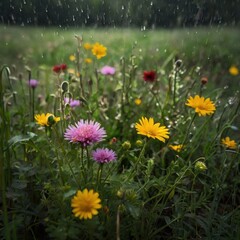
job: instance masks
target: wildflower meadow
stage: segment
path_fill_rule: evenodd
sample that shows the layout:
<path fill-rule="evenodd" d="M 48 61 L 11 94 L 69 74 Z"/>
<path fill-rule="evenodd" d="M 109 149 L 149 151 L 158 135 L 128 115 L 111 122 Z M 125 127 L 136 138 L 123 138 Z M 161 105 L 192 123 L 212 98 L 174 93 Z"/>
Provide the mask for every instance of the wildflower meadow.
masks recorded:
<path fill-rule="evenodd" d="M 81 239 L 137 239 L 141 240 L 164 239 L 240 239 L 240 159 L 239 154 L 240 128 L 239 124 L 240 98 L 239 88 L 240 78 L 239 44 L 236 40 L 239 32 L 220 32 L 216 29 L 207 31 L 203 29 L 197 37 L 189 30 L 189 37 L 181 41 L 183 34 L 176 31 L 172 34 L 164 30 L 158 33 L 126 31 L 127 35 L 116 30 L 100 31 L 97 35 L 89 31 L 81 31 L 76 29 L 72 32 L 58 33 L 54 30 L 43 30 L 39 39 L 34 35 L 34 31 L 20 35 L 25 44 L 17 43 L 18 39 L 13 36 L 17 31 L 1 30 L 8 42 L 8 50 L 2 49 L 0 76 L 1 132 L 0 184 L 1 194 L 0 207 L 0 237 L 7 240 L 54 239 L 58 240 Z M 55 32 L 46 42 L 43 37 L 51 32 Z"/>

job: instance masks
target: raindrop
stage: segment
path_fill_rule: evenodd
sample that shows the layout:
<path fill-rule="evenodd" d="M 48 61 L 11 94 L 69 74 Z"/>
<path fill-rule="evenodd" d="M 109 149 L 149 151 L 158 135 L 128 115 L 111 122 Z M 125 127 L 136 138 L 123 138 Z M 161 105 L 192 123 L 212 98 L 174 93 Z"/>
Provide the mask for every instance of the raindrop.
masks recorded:
<path fill-rule="evenodd" d="M 142 52 L 142 49 L 139 49 L 139 52 Z"/>
<path fill-rule="evenodd" d="M 225 90 L 229 88 L 229 86 L 227 85 L 225 86 L 224 87 Z"/>
<path fill-rule="evenodd" d="M 159 50 L 160 49 L 156 48 L 156 52 L 159 52 Z"/>
<path fill-rule="evenodd" d="M 124 10 L 125 8 L 122 4 L 122 8 L 120 9 Z"/>
<path fill-rule="evenodd" d="M 153 6 L 153 2 L 152 3 L 151 1 L 150 6 Z"/>
<path fill-rule="evenodd" d="M 234 98 L 232 97 L 228 99 L 228 104 L 231 105 L 234 103 Z"/>
<path fill-rule="evenodd" d="M 168 52 L 166 51 L 168 50 L 164 49 L 164 53 Z"/>

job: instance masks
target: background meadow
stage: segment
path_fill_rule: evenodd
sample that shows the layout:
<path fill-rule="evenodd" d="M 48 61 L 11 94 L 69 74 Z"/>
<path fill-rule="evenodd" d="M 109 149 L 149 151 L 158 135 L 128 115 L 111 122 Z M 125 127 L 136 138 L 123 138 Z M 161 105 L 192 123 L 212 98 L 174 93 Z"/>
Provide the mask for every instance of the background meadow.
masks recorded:
<path fill-rule="evenodd" d="M 9 27 L 2 25 L 0 29 L 1 101 L 1 202 L 0 223 L 2 239 L 43 239 L 88 239 L 239 239 L 240 235 L 239 160 L 239 108 L 240 104 L 239 83 L 240 30 L 236 28 L 224 28 L 224 27 L 146 30 L 107 28 L 53 28 Z M 81 120 L 98 122 L 107 134 L 102 140 L 85 145 L 80 141 L 75 143 L 66 138 L 66 130 Z M 101 207 L 97 206 L 91 217 L 81 219 L 72 212 L 73 208 L 72 202 L 78 191 L 84 192 L 84 188 L 99 193 Z M 149 135 L 138 134 L 136 125 L 142 117 L 153 118 L 154 122 L 166 127 L 169 131 L 169 137 L 161 141 Z M 193 107 L 186 106 L 187 99 L 197 95 L 210 99 L 217 109 L 205 116 L 199 116 Z M 98 42 L 107 48 L 106 56 L 97 59 L 92 50 L 84 47 L 86 43 L 94 44 Z M 109 162 L 100 163 L 93 154 L 97 149 L 111 149 L 115 155 L 104 156 Z M 114 67 L 114 73 L 103 73 L 102 68 L 107 65 Z M 68 97 L 80 102 L 72 107 L 69 101 L 64 101 Z M 155 75 L 145 79 L 144 71 L 154 71 Z M 40 117 L 41 121 L 35 116 L 48 113 L 53 114 L 50 118 Z M 37 80 L 36 86 L 29 81 L 33 79 Z M 59 64 L 67 64 L 58 71 Z M 92 128 L 90 135 L 94 133 Z"/>

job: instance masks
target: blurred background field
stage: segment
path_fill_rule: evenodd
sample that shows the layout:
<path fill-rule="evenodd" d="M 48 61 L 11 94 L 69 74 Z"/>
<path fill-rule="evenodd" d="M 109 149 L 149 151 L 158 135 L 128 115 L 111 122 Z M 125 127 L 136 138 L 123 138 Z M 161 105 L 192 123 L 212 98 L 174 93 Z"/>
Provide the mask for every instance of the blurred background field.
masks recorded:
<path fill-rule="evenodd" d="M 201 68 L 200 74 L 210 77 L 211 81 L 218 86 L 227 85 L 239 86 L 239 84 L 227 73 L 231 65 L 240 66 L 239 54 L 240 56 L 240 28 L 214 27 L 209 28 L 205 27 L 176 29 L 142 30 L 135 28 L 74 28 L 40 27 L 36 28 L 32 27 L 8 26 L 2 25 L 0 28 L 0 65 L 6 64 L 10 67 L 13 66 L 24 72 L 24 66 L 28 66 L 35 72 L 40 68 L 51 69 L 54 64 L 63 63 L 70 64 L 69 55 L 76 53 L 77 47 L 77 41 L 75 36 L 82 36 L 84 41 L 92 43 L 99 42 L 104 44 L 108 50 L 107 57 L 101 60 L 101 65 L 117 65 L 122 57 L 128 58 L 133 55 L 136 56 L 138 68 L 143 69 L 152 68 L 156 70 L 166 65 L 167 69 L 172 67 L 172 59 L 176 58 L 182 60 L 184 65 L 189 69 L 198 66 Z"/>

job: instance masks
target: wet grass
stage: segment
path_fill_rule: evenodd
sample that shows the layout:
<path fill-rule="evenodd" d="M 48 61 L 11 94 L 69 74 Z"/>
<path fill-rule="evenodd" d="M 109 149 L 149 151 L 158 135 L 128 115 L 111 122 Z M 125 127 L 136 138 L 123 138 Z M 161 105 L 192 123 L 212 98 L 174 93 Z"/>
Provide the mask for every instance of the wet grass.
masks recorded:
<path fill-rule="evenodd" d="M 118 61 L 121 56 L 127 57 L 132 54 L 137 55 L 141 61 L 140 65 L 144 67 L 161 65 L 170 54 L 174 54 L 181 58 L 189 65 L 194 65 L 199 64 L 207 69 L 212 68 L 219 67 L 219 65 L 227 67 L 232 64 L 239 64 L 240 44 L 240 30 L 231 28 L 203 28 L 181 29 L 173 29 L 167 30 L 165 29 L 142 31 L 135 29 L 84 29 L 72 28 L 68 29 L 50 28 L 11 27 L 0 26 L 0 64 L 25 64 L 31 66 L 37 66 L 43 64 L 50 66 L 58 62 L 68 62 L 68 56 L 76 51 L 76 42 L 75 35 L 83 36 L 85 42 L 87 41 L 94 42 L 98 41 L 104 43 L 108 50 L 108 56 L 102 61 L 106 63 Z"/>

